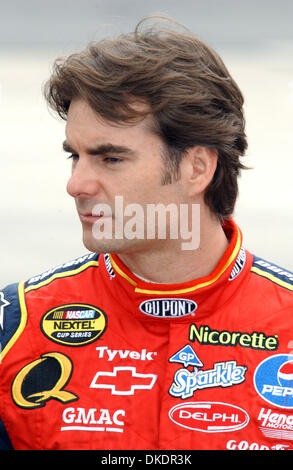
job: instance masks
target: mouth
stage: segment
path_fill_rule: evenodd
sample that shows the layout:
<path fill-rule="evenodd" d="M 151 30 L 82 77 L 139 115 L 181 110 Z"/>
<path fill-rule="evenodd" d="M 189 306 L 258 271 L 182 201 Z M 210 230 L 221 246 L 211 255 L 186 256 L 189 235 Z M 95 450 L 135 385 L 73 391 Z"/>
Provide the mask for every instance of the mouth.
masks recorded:
<path fill-rule="evenodd" d="M 101 220 L 106 217 L 109 217 L 109 215 L 105 215 L 104 213 L 101 213 L 97 215 L 93 215 L 92 213 L 81 213 L 79 212 L 78 214 L 81 221 L 81 222 L 90 223 L 94 223 L 97 221 Z"/>
<path fill-rule="evenodd" d="M 97 210 L 93 209 L 92 212 L 82 212 L 78 211 L 78 214 L 81 222 L 90 223 L 92 223 L 91 224 L 103 219 L 106 218 L 112 217 L 112 214 L 108 213 L 104 210 L 103 209 Z"/>

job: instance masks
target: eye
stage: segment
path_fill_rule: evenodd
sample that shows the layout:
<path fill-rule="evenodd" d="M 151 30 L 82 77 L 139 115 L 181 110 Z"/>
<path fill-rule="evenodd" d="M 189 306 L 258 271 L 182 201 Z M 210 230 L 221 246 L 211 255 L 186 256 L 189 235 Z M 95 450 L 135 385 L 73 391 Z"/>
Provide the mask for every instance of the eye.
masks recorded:
<path fill-rule="evenodd" d="M 77 154 L 72 154 L 67 157 L 69 159 L 75 160 L 79 158 L 79 155 Z"/>
<path fill-rule="evenodd" d="M 104 162 L 113 164 L 121 162 L 122 160 L 121 158 L 117 157 L 106 156 L 103 160 Z"/>

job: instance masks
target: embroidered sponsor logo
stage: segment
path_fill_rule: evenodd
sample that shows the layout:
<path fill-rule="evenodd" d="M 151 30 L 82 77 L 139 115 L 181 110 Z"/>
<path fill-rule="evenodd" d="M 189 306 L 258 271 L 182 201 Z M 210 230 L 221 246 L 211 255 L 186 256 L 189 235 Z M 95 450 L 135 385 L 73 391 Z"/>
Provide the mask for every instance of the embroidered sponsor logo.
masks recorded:
<path fill-rule="evenodd" d="M 233 346 L 233 347 L 240 346 L 245 348 L 249 348 L 261 350 L 267 350 L 272 351 L 277 349 L 279 345 L 278 336 L 267 336 L 262 332 L 255 332 L 251 333 L 222 330 L 211 329 L 208 325 L 202 325 L 198 328 L 197 324 L 191 324 L 189 331 L 189 341 L 195 342 L 195 340 L 201 344 L 210 345 Z"/>
<path fill-rule="evenodd" d="M 229 280 L 230 281 L 234 280 L 241 272 L 244 267 L 246 259 L 246 253 L 244 248 L 242 247 L 241 247 L 235 263 L 230 275 Z"/>
<path fill-rule="evenodd" d="M 22 408 L 29 409 L 39 408 L 44 406 L 48 400 L 53 399 L 66 403 L 77 400 L 79 397 L 75 394 L 66 390 L 65 389 L 71 377 L 73 368 L 71 360 L 64 354 L 57 352 L 50 352 L 42 355 L 37 359 L 23 367 L 16 376 L 13 382 L 11 391 L 13 400 L 16 405 Z"/>
<path fill-rule="evenodd" d="M 215 363 L 213 369 L 198 371 L 197 370 L 192 372 L 186 369 L 180 369 L 175 373 L 173 382 L 169 390 L 170 394 L 175 397 L 180 397 L 184 399 L 191 397 L 196 390 L 200 390 L 208 388 L 221 387 L 228 387 L 242 383 L 245 379 L 245 374 L 247 367 L 237 365 L 236 361 L 228 361 L 222 362 Z"/>
<path fill-rule="evenodd" d="M 113 279 L 115 276 L 115 272 L 112 266 L 109 254 L 104 254 L 104 259 L 106 268 L 109 275 L 110 279 Z"/>
<path fill-rule="evenodd" d="M 183 364 L 185 368 L 186 367 L 191 366 L 195 368 L 198 367 L 203 367 L 202 363 L 197 356 L 195 352 L 191 346 L 187 344 L 179 351 L 172 356 L 169 360 L 169 362 L 174 362 Z"/>
<path fill-rule="evenodd" d="M 293 280 L 293 273 L 285 270 L 284 269 L 280 267 L 269 263 L 264 260 L 260 259 L 255 259 L 254 261 L 254 265 L 258 265 L 260 266 L 266 270 L 276 274 L 287 279 L 292 282 Z"/>
<path fill-rule="evenodd" d="M 3 292 L 0 292 L 0 330 L 1 328 L 3 334 L 4 329 L 4 309 L 11 303 L 6 300 Z"/>
<path fill-rule="evenodd" d="M 260 424 L 259 428 L 265 436 L 270 438 L 279 439 L 293 440 L 293 415 L 288 415 L 284 413 L 280 413 L 273 411 L 269 409 L 262 408 L 258 416 L 258 420 Z"/>
<path fill-rule="evenodd" d="M 254 379 L 254 386 L 258 394 L 266 401 L 271 404 L 278 406 L 278 407 L 292 409 L 293 407 L 293 355 L 287 354 L 279 354 L 277 355 L 271 356 L 262 361 L 255 370 Z"/>
<path fill-rule="evenodd" d="M 185 428 L 206 433 L 213 433 L 235 431 L 243 428 L 249 423 L 249 417 L 246 411 L 236 406 L 230 404 L 217 402 L 187 402 L 187 403 L 176 405 L 170 409 L 169 414 L 170 419 L 176 424 Z"/>
<path fill-rule="evenodd" d="M 235 440 L 229 440 L 227 443 L 226 448 L 229 450 L 289 450 L 287 449 L 291 447 L 289 445 L 285 445 L 280 443 L 275 444 L 270 446 L 254 442 L 252 443 L 246 442 L 248 441 L 243 440 L 239 442 Z"/>
<path fill-rule="evenodd" d="M 85 431 L 108 432 L 124 433 L 124 424 L 125 410 L 121 409 L 115 410 L 115 411 L 104 408 L 99 409 L 95 408 L 86 409 L 81 407 L 77 408 L 69 407 L 63 411 L 62 418 L 64 425 L 61 427 L 61 431 Z"/>
<path fill-rule="evenodd" d="M 54 274 L 60 271 L 65 271 L 71 269 L 71 268 L 82 264 L 93 259 L 96 255 L 96 253 L 90 253 L 78 258 L 72 260 L 63 264 L 56 266 L 37 276 L 31 278 L 27 281 L 27 285 L 30 285 L 45 280 Z"/>
<path fill-rule="evenodd" d="M 56 307 L 46 312 L 41 321 L 41 329 L 45 336 L 57 343 L 58 343 L 68 346 L 80 346 L 91 343 L 99 338 L 105 332 L 107 325 L 107 319 L 106 315 L 101 309 L 91 305 L 85 304 L 68 304 Z"/>
<path fill-rule="evenodd" d="M 177 362 L 182 363 L 186 366 L 193 365 L 193 371 L 191 371 L 186 368 L 182 368 L 176 371 L 169 392 L 172 396 L 184 399 L 192 397 L 195 391 L 208 388 L 221 387 L 225 388 L 242 383 L 245 379 L 245 375 L 247 368 L 246 366 L 238 365 L 236 361 L 226 361 L 215 363 L 213 369 L 201 370 L 197 369 L 204 366 L 190 345 L 187 345 L 169 359 L 170 362 Z"/>
<path fill-rule="evenodd" d="M 140 351 L 122 350 L 112 350 L 106 346 L 102 346 L 95 349 L 99 352 L 98 357 L 101 358 L 107 358 L 108 361 L 113 361 L 115 358 L 120 359 L 131 359 L 145 361 L 152 361 L 157 354 L 157 352 L 151 352 L 153 351 L 148 352 L 145 348 Z"/>
<path fill-rule="evenodd" d="M 197 308 L 197 304 L 191 300 L 187 299 L 170 298 L 168 299 L 153 299 L 147 300 L 141 303 L 139 309 L 144 313 L 151 316 L 163 318 L 167 318 L 182 317 L 187 315 L 194 314 L 194 312 Z"/>
<path fill-rule="evenodd" d="M 101 389 L 110 389 L 112 395 L 134 395 L 137 390 L 151 390 L 153 387 L 157 379 L 157 375 L 153 374 L 147 374 L 137 373 L 135 367 L 114 367 L 112 372 L 97 371 L 90 385 L 90 388 Z"/>

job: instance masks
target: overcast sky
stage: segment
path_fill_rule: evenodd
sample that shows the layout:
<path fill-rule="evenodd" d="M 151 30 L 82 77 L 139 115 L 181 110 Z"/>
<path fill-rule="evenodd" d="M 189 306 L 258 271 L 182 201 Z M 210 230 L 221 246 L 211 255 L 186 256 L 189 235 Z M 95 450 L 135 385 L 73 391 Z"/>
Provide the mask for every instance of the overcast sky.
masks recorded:
<path fill-rule="evenodd" d="M 119 30 L 126 30 L 133 27 L 141 17 L 148 14 L 161 13 L 171 16 L 193 30 L 196 34 L 209 41 L 214 46 L 234 48 L 252 48 L 263 47 L 275 41 L 285 40 L 293 41 L 292 21 L 293 17 L 293 2 L 289 0 L 182 0 L 150 0 L 146 2 L 141 0 L 45 0 L 0 0 L 0 40 L 1 48 L 35 48 L 63 46 L 69 48 L 83 46 L 87 41 L 104 34 L 108 29 L 101 25 L 112 24 Z"/>

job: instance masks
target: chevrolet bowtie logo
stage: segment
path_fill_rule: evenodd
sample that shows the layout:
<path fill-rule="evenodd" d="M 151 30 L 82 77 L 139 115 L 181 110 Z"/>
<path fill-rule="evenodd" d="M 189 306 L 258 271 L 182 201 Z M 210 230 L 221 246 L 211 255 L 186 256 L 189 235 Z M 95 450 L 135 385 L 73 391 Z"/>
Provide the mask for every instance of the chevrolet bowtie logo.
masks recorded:
<path fill-rule="evenodd" d="M 114 367 L 113 372 L 97 372 L 94 377 L 90 386 L 90 388 L 103 389 L 110 389 L 112 395 L 134 395 L 135 391 L 144 389 L 147 390 L 151 390 L 157 379 L 157 375 L 153 374 L 145 374 L 137 373 L 135 367 Z"/>

